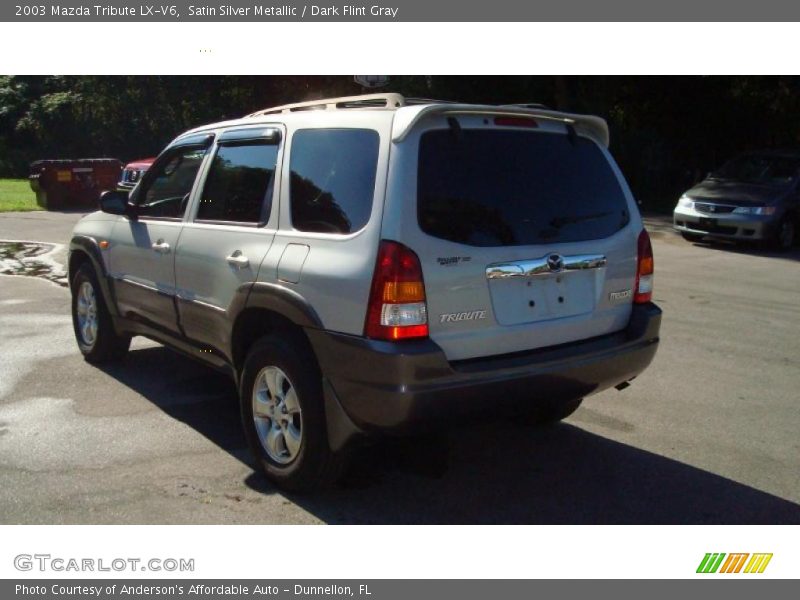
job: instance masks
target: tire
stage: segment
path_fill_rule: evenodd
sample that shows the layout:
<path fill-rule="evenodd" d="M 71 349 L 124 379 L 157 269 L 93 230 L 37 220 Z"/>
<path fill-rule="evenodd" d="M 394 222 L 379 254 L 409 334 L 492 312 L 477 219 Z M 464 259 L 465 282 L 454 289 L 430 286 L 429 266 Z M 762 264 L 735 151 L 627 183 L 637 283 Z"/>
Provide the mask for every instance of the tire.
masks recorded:
<path fill-rule="evenodd" d="M 114 328 L 111 316 L 94 270 L 90 264 L 85 263 L 80 266 L 71 283 L 71 309 L 74 332 L 79 349 L 87 361 L 93 363 L 101 363 L 121 360 L 126 354 L 130 346 L 131 336 L 117 334 Z"/>
<path fill-rule="evenodd" d="M 546 425 L 555 423 L 564 420 L 575 412 L 582 404 L 583 398 L 576 398 L 578 399 L 537 401 L 535 408 L 531 411 L 524 414 L 522 418 L 522 422 L 528 425 Z"/>
<path fill-rule="evenodd" d="M 796 224 L 791 215 L 786 215 L 778 224 L 773 238 L 768 242 L 769 249 L 779 252 L 787 252 L 792 248 L 796 241 Z"/>
<path fill-rule="evenodd" d="M 257 341 L 248 352 L 243 368 L 239 393 L 242 422 L 246 439 L 257 465 L 268 479 L 284 490 L 296 492 L 305 492 L 326 488 L 338 480 L 346 463 L 344 454 L 331 452 L 328 440 L 323 397 L 321 373 L 312 352 L 297 334 L 269 334 Z"/>
<path fill-rule="evenodd" d="M 695 243 L 701 241 L 705 237 L 701 234 L 696 234 L 692 233 L 682 232 L 681 234 L 684 240 Z"/>

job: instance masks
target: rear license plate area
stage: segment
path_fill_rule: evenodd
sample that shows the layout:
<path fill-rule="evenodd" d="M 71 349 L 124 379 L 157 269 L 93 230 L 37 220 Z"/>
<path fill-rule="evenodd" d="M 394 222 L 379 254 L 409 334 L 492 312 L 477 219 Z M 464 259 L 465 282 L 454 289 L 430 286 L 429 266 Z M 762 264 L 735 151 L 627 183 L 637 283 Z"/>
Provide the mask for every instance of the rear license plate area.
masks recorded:
<path fill-rule="evenodd" d="M 588 313 L 594 310 L 596 294 L 596 271 L 577 271 L 529 278 L 523 277 L 491 280 L 489 284 L 495 318 L 500 325 L 512 325 L 564 318 Z"/>

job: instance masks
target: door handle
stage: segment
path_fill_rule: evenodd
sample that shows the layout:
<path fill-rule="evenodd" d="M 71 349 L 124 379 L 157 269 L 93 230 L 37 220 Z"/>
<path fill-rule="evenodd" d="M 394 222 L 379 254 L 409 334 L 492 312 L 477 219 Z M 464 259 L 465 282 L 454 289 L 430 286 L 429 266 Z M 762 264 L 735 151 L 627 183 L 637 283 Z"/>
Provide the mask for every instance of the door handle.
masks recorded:
<path fill-rule="evenodd" d="M 230 255 L 226 257 L 226 261 L 231 265 L 239 269 L 245 268 L 249 266 L 249 259 L 245 256 L 244 256 L 240 250 L 236 250 Z"/>
<path fill-rule="evenodd" d="M 170 252 L 170 248 L 169 244 L 162 239 L 157 240 L 159 241 L 152 243 L 151 248 L 155 251 L 159 253 L 165 254 Z"/>

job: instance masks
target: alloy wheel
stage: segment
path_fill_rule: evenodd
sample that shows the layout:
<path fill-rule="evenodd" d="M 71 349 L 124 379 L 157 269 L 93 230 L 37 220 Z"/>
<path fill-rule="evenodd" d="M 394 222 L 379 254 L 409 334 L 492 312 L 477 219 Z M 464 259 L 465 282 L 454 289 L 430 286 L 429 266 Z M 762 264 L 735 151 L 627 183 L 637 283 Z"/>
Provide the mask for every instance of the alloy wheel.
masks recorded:
<path fill-rule="evenodd" d="M 268 457 L 277 464 L 286 465 L 292 462 L 299 454 L 303 439 L 303 424 L 302 413 L 295 388 L 286 374 L 277 366 L 267 366 L 261 370 L 256 378 L 252 398 L 252 410 L 255 428 L 262 446 Z"/>
<path fill-rule="evenodd" d="M 76 305 L 76 309 L 78 322 L 78 329 L 82 342 L 89 347 L 93 346 L 97 338 L 98 325 L 97 304 L 97 299 L 92 283 L 85 281 L 80 284 Z"/>

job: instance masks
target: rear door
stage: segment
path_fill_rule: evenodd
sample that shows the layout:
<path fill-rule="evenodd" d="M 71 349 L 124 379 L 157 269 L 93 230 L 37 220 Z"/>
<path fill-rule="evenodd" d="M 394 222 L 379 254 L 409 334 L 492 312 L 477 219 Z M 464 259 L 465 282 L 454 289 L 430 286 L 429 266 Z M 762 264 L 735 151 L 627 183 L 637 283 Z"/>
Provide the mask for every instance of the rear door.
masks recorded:
<path fill-rule="evenodd" d="M 277 201 L 273 202 L 274 191 L 279 189 L 276 178 L 280 172 L 283 132 L 279 125 L 262 125 L 230 130 L 219 136 L 207 169 L 200 183 L 191 218 L 185 223 L 176 252 L 176 284 L 180 324 L 186 336 L 211 351 L 228 348 L 233 323 L 231 308 L 237 296 L 245 295 L 250 283 L 256 280 L 260 263 L 273 243 L 278 216 Z"/>
<path fill-rule="evenodd" d="M 559 123 L 517 118 L 460 116 L 432 119 L 396 146 L 389 195 L 391 206 L 384 220 L 384 237 L 395 235 L 419 255 L 423 268 L 427 300 L 430 335 L 452 360 L 519 352 L 594 337 L 623 329 L 629 321 L 636 265 L 636 237 L 641 226 L 634 202 L 606 149 Z"/>

